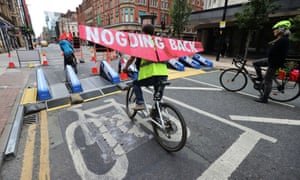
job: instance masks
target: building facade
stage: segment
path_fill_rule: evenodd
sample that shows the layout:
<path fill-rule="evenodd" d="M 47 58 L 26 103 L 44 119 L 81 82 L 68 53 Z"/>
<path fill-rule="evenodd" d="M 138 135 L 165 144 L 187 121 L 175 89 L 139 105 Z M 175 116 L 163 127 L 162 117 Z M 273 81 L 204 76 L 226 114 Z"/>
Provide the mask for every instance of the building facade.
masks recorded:
<path fill-rule="evenodd" d="M 224 10 L 224 4 L 219 7 L 196 12 L 192 13 L 189 20 L 189 26 L 197 30 L 197 40 L 202 42 L 204 49 L 207 53 L 214 54 L 218 52 L 220 48 L 220 36 L 219 31 L 220 23 Z M 272 26 L 278 21 L 284 19 L 288 19 L 300 14 L 300 1 L 290 0 L 275 0 L 275 3 L 281 7 L 274 13 L 269 15 L 270 19 L 269 23 L 265 25 L 265 28 L 261 30 L 256 32 L 251 39 L 248 55 L 253 58 L 259 58 L 264 56 L 267 54 L 268 42 L 274 39 L 272 31 Z M 245 48 L 246 35 L 246 31 L 243 31 L 237 27 L 236 20 L 234 14 L 238 12 L 242 12 L 242 3 L 238 3 L 233 5 L 228 5 L 226 16 L 226 28 L 223 29 L 224 40 L 228 45 L 226 55 L 229 56 L 243 55 Z M 298 53 L 293 51 L 293 47 L 291 47 L 290 54 Z M 221 2 L 224 3 L 224 0 Z M 228 0 L 229 4 L 230 0 Z"/>
<path fill-rule="evenodd" d="M 225 1 L 226 0 L 203 0 L 203 9 L 206 10 L 216 8 L 224 7 Z M 227 5 L 229 6 L 238 4 L 245 3 L 249 2 L 249 0 L 227 0 Z"/>
<path fill-rule="evenodd" d="M 171 21 L 169 14 L 169 10 L 171 7 L 171 0 L 83 0 L 83 1 L 76 10 L 79 24 L 90 26 L 99 27 L 124 31 L 140 32 L 141 28 L 141 23 L 154 23 L 156 33 L 160 33 L 169 34 Z M 193 11 L 197 11 L 202 10 L 203 0 L 189 0 L 189 2 L 193 7 Z M 195 31 L 193 29 L 187 28 L 184 33 L 187 34 L 191 34 L 195 35 Z M 163 23 L 165 27 L 165 31 L 161 29 Z"/>
<path fill-rule="evenodd" d="M 32 48 L 31 37 L 33 34 L 31 21 L 26 2 L 26 0 L 0 0 L 0 52 L 8 52 L 13 49 L 21 47 Z"/>

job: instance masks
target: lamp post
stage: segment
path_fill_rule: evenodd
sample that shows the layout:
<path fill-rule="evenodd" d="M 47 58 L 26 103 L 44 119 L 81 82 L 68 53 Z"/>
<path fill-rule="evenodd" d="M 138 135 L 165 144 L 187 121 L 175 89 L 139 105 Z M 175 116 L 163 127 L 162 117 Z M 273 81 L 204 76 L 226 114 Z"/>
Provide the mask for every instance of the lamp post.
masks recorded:
<path fill-rule="evenodd" d="M 217 61 L 219 61 L 220 56 L 223 43 L 224 43 L 224 32 L 222 31 L 225 31 L 226 23 L 225 18 L 226 20 L 226 15 L 228 0 L 225 0 L 224 8 L 223 12 L 222 21 L 221 21 L 219 26 L 220 30 L 219 29 L 220 36 L 220 40 L 219 49 L 217 53 L 216 60 Z"/>

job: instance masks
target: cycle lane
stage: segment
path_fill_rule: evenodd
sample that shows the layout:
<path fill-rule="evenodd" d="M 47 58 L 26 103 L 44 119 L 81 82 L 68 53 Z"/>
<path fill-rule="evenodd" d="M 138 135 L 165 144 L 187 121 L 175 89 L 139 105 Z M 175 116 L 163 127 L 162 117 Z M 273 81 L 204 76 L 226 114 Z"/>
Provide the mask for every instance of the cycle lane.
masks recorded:
<path fill-rule="evenodd" d="M 198 90 L 199 90 L 199 89 L 198 88 Z M 49 122 L 50 122 L 50 121 L 49 120 Z"/>
<path fill-rule="evenodd" d="M 155 142 L 151 137 L 151 133 L 143 128 L 143 133 L 151 140 L 140 144 L 130 150 L 125 150 L 119 147 L 121 143 L 113 143 L 106 146 L 109 147 L 118 144 L 114 153 L 120 156 L 108 156 L 108 152 L 101 156 L 99 154 L 99 148 L 105 151 L 105 147 L 100 148 L 101 144 L 100 142 L 106 142 L 102 139 L 94 140 L 89 139 L 86 133 L 90 132 L 90 135 L 96 139 L 100 136 L 106 136 L 111 143 L 113 138 L 108 134 L 121 134 L 116 132 L 110 132 L 104 135 L 108 128 L 99 128 L 103 125 L 103 127 L 112 126 L 108 124 L 104 125 L 96 121 L 99 119 L 106 121 L 113 121 L 109 115 L 103 117 L 97 113 L 93 112 L 92 107 L 106 107 L 108 102 L 104 102 L 111 97 L 106 97 L 100 100 L 94 101 L 85 104 L 79 105 L 84 107 L 79 107 L 80 111 L 86 111 L 88 121 L 84 123 L 95 126 L 91 132 L 88 130 L 84 131 L 80 125 L 81 123 L 72 123 L 78 119 L 75 112 L 60 112 L 54 111 L 48 113 L 48 122 L 54 123 L 47 128 L 55 131 L 51 134 L 49 134 L 50 142 L 50 162 L 54 162 L 51 158 L 55 158 L 57 162 L 55 165 L 51 163 L 51 167 L 49 167 L 52 179 L 53 174 L 60 178 L 67 174 L 68 178 L 71 177 L 74 179 L 81 179 L 78 174 L 84 174 L 82 180 L 85 176 L 94 179 L 91 177 L 111 177 L 119 178 L 126 174 L 125 179 L 150 177 L 160 179 L 161 176 L 165 179 L 180 179 L 188 177 L 187 179 L 195 179 L 202 176 L 210 169 L 209 166 L 212 162 L 217 162 L 219 156 L 219 162 L 225 161 L 229 162 L 225 155 L 227 154 L 231 146 L 233 150 L 239 149 L 240 144 L 246 142 L 242 139 L 253 139 L 252 144 L 255 144 L 259 141 L 247 133 L 241 135 L 243 129 L 228 127 L 229 122 L 228 118 L 223 118 L 223 115 L 217 116 L 205 114 L 203 111 L 211 112 L 205 108 L 198 110 L 192 108 L 197 106 L 195 105 L 189 105 L 185 102 L 186 97 L 191 96 L 191 92 L 197 91 L 198 93 L 199 89 L 191 89 L 186 91 L 187 94 L 181 96 L 185 98 L 180 100 L 178 104 L 182 103 L 186 104 L 184 109 L 187 109 L 185 114 L 191 115 L 193 113 L 200 115 L 201 117 L 211 123 L 211 119 L 216 116 L 223 120 L 214 124 L 218 130 L 222 130 L 222 132 L 217 132 L 220 136 L 217 138 L 212 133 L 207 131 L 214 129 L 211 127 L 207 126 L 207 129 L 202 131 L 207 133 L 210 136 L 200 136 L 200 143 L 193 139 L 189 138 L 187 147 L 182 151 L 171 156 L 163 151 Z M 178 91 L 182 87 L 187 88 L 191 83 L 185 84 L 180 81 L 171 84 L 177 87 L 169 90 L 168 93 Z M 122 108 L 124 108 L 124 104 L 125 95 L 115 95 L 111 101 L 117 100 L 114 106 L 119 103 L 123 104 Z M 201 147 L 195 151 L 194 146 L 201 144 L 201 140 L 209 144 L 208 148 L 201 149 Z M 222 139 L 226 142 L 223 148 L 214 148 L 217 150 L 212 150 L 214 145 L 218 144 L 221 141 L 218 138 Z M 114 161 L 119 158 L 123 169 L 116 168 L 121 166 L 113 166 L 110 162 Z M 166 98 L 170 96 L 173 103 L 177 104 L 176 100 L 179 96 L 171 94 L 166 94 Z M 191 130 L 191 134 L 197 137 L 197 128 L 201 127 L 201 123 Z M 108 110 L 107 114 L 118 114 L 117 111 L 121 114 L 125 112 L 115 110 L 113 107 L 112 110 Z M 234 135 L 226 135 L 226 138 L 221 136 L 225 134 L 224 129 L 229 130 Z M 248 143 L 246 143 L 246 156 L 252 150 Z M 123 116 L 115 117 L 116 122 L 121 121 Z M 72 138 L 71 131 L 75 131 L 77 138 Z M 215 93 L 221 91 L 218 89 L 209 89 Z M 141 133 L 139 128 L 139 131 L 134 131 L 136 135 Z M 86 146 L 91 142 L 94 146 L 90 147 Z M 126 153 L 128 164 L 126 167 L 126 159 L 124 155 Z M 233 167 L 239 166 L 238 160 Z M 79 155 L 71 158 L 70 154 Z M 154 168 L 152 164 L 161 165 Z M 72 145 L 61 145 L 65 142 Z M 125 128 L 123 127 L 114 125 L 120 129 Z M 232 170 L 227 170 L 227 176 L 230 171 L 236 172 Z M 167 171 L 163 171 L 161 170 L 167 167 Z M 206 85 L 203 89 L 209 90 Z M 213 172 L 217 170 L 216 168 L 212 168 Z M 175 163 L 170 166 L 170 161 Z M 197 98 L 198 94 L 193 98 L 197 100 Z M 101 163 L 99 159 L 105 159 Z M 211 177 L 212 173 L 208 173 L 209 177 Z M 155 153 L 155 156 L 151 151 L 152 149 Z M 51 118 L 58 118 L 56 121 Z M 74 128 L 76 124 L 79 128 Z M 215 141 L 218 143 L 213 143 L 210 141 Z M 190 167 L 188 171 L 185 167 Z M 125 122 L 129 123 L 128 118 Z M 65 124 L 61 122 L 70 122 Z M 67 127 L 71 124 L 73 124 L 71 127 Z M 224 125 L 226 121 L 227 123 L 224 128 Z M 237 159 L 241 161 L 241 157 Z M 182 168 L 179 172 L 178 168 Z M 170 176 L 171 173 L 175 176 Z M 209 94 L 202 94 L 207 96 Z M 183 92 L 179 91 L 182 95 Z M 104 112 L 99 114 L 105 114 Z M 73 150 L 72 147 L 76 147 Z M 92 157 L 88 157 L 92 154 Z M 81 159 L 77 158 L 81 156 Z M 123 170 L 127 168 L 127 171 Z M 243 177 L 242 175 L 237 177 Z M 190 120 L 188 120 L 190 125 Z M 125 127 L 127 126 L 123 123 Z M 206 101 L 206 103 L 210 103 Z M 66 135 L 68 131 L 68 135 Z"/>

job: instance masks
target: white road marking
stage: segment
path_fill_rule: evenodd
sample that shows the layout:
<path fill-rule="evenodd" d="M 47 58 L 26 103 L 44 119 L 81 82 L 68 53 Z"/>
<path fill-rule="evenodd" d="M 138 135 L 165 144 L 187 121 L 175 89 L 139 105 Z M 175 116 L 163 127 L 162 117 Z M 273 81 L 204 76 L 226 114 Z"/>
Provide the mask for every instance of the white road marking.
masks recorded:
<path fill-rule="evenodd" d="M 260 139 L 263 139 L 275 143 L 278 141 L 274 138 L 254 130 L 236 123 L 218 116 L 202 110 L 189 105 L 175 99 L 169 98 L 171 97 L 164 96 L 164 99 L 188 109 L 228 125 L 239 129 L 245 131 L 240 136 L 226 151 L 226 152 L 210 165 L 206 171 L 204 171 L 200 177 L 198 177 L 199 180 L 206 179 L 215 179 L 222 180 L 228 179 L 231 175 L 238 167 L 248 155 L 255 146 Z M 148 90 L 143 90 L 148 93 L 152 92 Z"/>
<path fill-rule="evenodd" d="M 221 86 L 219 86 L 212 84 L 200 81 L 188 78 L 181 78 L 192 82 L 193 82 L 206 85 L 217 88 L 220 88 L 220 90 L 224 90 L 225 89 Z M 234 92 L 236 93 L 252 97 L 256 98 L 260 97 L 259 96 L 247 93 L 242 91 L 237 91 L 239 92 Z M 288 103 L 279 102 L 271 100 L 270 100 L 271 102 L 282 105 L 287 106 L 293 108 L 295 108 L 295 105 L 287 104 Z"/>
<path fill-rule="evenodd" d="M 126 153 L 124 149 L 110 133 L 107 128 L 104 124 L 104 121 L 109 121 L 108 117 L 103 117 L 99 115 L 99 111 L 108 108 L 114 107 L 121 112 L 123 110 L 120 104 L 113 99 L 109 99 L 104 102 L 108 102 L 107 104 L 83 110 L 81 105 L 73 106 L 67 110 L 75 112 L 78 114 L 78 120 L 71 123 L 66 129 L 66 137 L 67 143 L 73 162 L 75 168 L 78 174 L 83 180 L 110 179 L 122 179 L 126 176 L 128 169 L 129 164 Z M 118 156 L 115 160 L 113 167 L 107 171 L 102 174 L 97 174 L 89 169 L 83 156 L 80 148 L 76 142 L 75 137 L 75 130 L 79 127 L 81 128 L 85 137 L 85 144 L 90 145 L 96 143 L 102 151 L 101 157 L 105 159 L 104 156 L 108 156 L 107 151 Z M 131 130 L 125 127 L 122 127 L 123 130 L 126 130 L 125 133 L 128 131 L 133 134 L 136 134 L 140 136 L 146 135 L 145 133 L 141 135 L 141 132 L 136 132 L 133 130 L 140 131 L 136 128 Z M 117 122 L 119 126 L 123 125 L 122 123 L 131 121 L 127 118 L 120 118 L 119 120 L 123 122 Z M 101 141 L 99 136 L 103 136 L 107 145 L 112 149 L 105 149 L 108 147 Z M 100 130 L 96 132 L 93 130 Z M 125 112 L 121 113 L 125 115 Z M 120 115 L 114 115 L 117 116 L 122 116 Z"/>
<path fill-rule="evenodd" d="M 233 143 L 229 149 L 220 157 L 210 165 L 210 167 L 197 179 L 200 180 L 210 180 L 212 179 L 219 180 L 223 179 L 224 180 L 229 178 L 231 174 L 248 155 L 255 146 L 260 139 L 259 137 L 252 137 L 253 135 L 252 133 L 244 132 L 244 133 L 240 135 L 239 139 Z"/>
<path fill-rule="evenodd" d="M 198 87 L 166 87 L 166 89 L 182 90 L 200 90 L 215 91 L 220 91 L 223 89 L 216 88 L 212 88 Z"/>
<path fill-rule="evenodd" d="M 299 126 L 300 124 L 300 120 L 281 119 L 277 118 L 270 118 L 262 117 L 246 116 L 230 115 L 230 117 L 232 120 L 239 121 L 257 122 L 266 123 L 279 124 L 290 125 L 294 125 Z"/>
<path fill-rule="evenodd" d="M 206 85 L 217 88 L 222 89 L 223 89 L 223 87 L 216 85 L 215 85 L 208 83 L 196 80 L 189 78 L 181 78 L 192 82 L 193 82 Z"/>

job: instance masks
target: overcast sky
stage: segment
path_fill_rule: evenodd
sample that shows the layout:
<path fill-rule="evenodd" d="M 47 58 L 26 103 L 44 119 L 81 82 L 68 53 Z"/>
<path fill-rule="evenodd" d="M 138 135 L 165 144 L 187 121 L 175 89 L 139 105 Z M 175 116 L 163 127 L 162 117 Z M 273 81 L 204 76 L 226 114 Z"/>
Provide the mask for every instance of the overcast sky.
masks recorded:
<path fill-rule="evenodd" d="M 26 2 L 28 7 L 31 18 L 32 23 L 36 36 L 40 36 L 42 32 L 43 27 L 47 26 L 46 25 L 45 16 L 45 11 L 54 12 L 66 13 L 69 9 L 72 11 L 76 11 L 76 7 L 78 7 L 82 2 L 82 0 L 27 0 Z"/>

